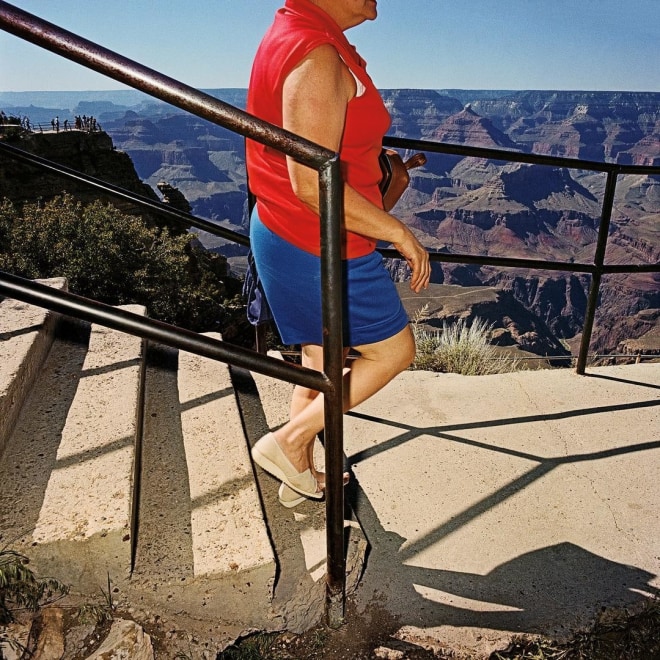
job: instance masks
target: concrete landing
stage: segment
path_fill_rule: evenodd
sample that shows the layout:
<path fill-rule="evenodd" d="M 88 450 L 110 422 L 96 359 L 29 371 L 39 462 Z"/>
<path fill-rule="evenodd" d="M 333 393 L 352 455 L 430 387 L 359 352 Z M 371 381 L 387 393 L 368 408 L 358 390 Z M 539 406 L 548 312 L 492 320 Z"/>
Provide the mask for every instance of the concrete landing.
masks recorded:
<path fill-rule="evenodd" d="M 660 595 L 660 363 L 589 369 L 586 377 L 569 370 L 548 370 L 476 377 L 406 371 L 381 392 L 345 417 L 345 447 L 356 478 L 348 496 L 372 548 L 366 571 L 356 595 L 357 610 L 365 616 L 376 605 L 398 619 L 400 639 L 431 648 L 463 649 L 484 654 L 505 646 L 513 633 L 547 634 L 558 638 L 592 622 L 600 607 L 635 605 L 648 595 Z"/>

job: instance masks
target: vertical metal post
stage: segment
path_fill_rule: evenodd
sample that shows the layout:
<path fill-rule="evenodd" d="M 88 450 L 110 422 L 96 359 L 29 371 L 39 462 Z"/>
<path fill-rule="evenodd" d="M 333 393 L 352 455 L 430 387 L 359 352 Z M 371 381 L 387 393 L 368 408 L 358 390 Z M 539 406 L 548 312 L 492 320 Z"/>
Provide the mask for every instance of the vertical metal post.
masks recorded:
<path fill-rule="evenodd" d="M 597 306 L 609 231 L 618 174 L 618 170 L 610 170 L 607 174 L 606 188 L 603 201 L 601 219 L 599 226 L 598 239 L 594 259 L 595 270 L 592 276 L 585 315 L 585 319 L 580 348 L 576 369 L 577 374 L 584 376 L 595 316 L 595 311 Z"/>
<path fill-rule="evenodd" d="M 268 349 L 267 341 L 268 327 L 268 323 L 262 323 L 255 326 L 255 350 L 262 355 L 267 355 Z"/>
<path fill-rule="evenodd" d="M 343 187 L 338 157 L 325 164 L 319 172 L 321 228 L 321 281 L 323 300 L 324 371 L 333 386 L 325 395 L 326 534 L 327 552 L 326 613 L 328 626 L 338 628 L 344 621 L 345 587 L 344 508 L 343 469 L 343 397 L 342 277 L 341 266 L 341 225 L 343 202 Z"/>

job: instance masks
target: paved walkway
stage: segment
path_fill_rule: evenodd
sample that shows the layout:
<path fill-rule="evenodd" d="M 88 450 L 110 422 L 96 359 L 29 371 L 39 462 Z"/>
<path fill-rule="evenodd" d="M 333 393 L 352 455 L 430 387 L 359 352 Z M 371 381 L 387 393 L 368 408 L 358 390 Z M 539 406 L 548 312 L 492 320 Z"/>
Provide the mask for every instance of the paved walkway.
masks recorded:
<path fill-rule="evenodd" d="M 383 391 L 345 417 L 345 448 L 355 476 L 349 496 L 371 545 L 369 564 L 356 596 L 359 612 L 378 606 L 399 619 L 401 638 L 415 643 L 487 653 L 515 633 L 543 633 L 559 637 L 592 622 L 600 607 L 631 605 L 660 590 L 660 363 L 589 369 L 586 377 L 569 370 L 533 371 L 494 376 L 474 377 L 406 371 Z"/>

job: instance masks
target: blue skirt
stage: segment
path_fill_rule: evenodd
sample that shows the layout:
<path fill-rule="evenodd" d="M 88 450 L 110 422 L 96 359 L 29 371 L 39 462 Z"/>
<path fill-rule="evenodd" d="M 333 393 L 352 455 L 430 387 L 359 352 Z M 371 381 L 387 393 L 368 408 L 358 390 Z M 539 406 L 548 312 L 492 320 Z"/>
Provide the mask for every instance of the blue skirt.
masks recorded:
<path fill-rule="evenodd" d="M 251 218 L 250 228 L 251 248 L 255 259 L 257 272 L 283 343 L 288 345 L 299 344 L 323 344 L 320 263 L 320 258 L 296 247 L 276 235 L 261 222 L 255 208 Z M 373 252 L 365 256 L 342 261 L 343 283 L 343 342 L 345 347 L 356 347 L 381 341 L 395 335 L 405 327 L 409 321 L 395 287 L 379 253 Z"/>

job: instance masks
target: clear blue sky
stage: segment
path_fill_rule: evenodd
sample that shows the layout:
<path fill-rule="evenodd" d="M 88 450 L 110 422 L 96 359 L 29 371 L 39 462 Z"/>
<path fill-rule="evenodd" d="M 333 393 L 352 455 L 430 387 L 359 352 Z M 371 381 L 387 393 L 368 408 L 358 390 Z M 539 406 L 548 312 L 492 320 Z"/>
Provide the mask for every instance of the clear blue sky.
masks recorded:
<path fill-rule="evenodd" d="M 372 77 L 379 88 L 546 89 L 660 91 L 660 0 L 379 0 L 379 20 L 348 31 L 348 36 L 368 62 Z M 83 0 L 13 0 L 12 4 L 197 88 L 247 87 L 251 59 L 260 38 L 282 0 Z M 83 90 L 121 89 L 121 84 L 62 59 L 0 30 L 0 91 Z"/>

